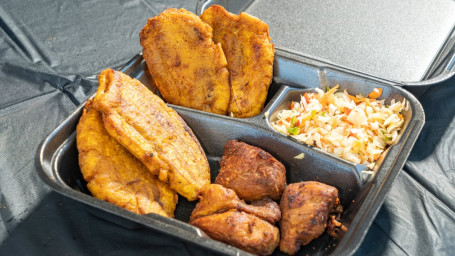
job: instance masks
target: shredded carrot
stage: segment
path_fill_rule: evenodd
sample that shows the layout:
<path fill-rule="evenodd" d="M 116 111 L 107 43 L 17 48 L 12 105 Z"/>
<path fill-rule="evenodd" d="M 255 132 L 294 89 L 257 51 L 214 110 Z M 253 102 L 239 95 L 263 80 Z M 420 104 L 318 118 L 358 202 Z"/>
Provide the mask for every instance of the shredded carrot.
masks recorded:
<path fill-rule="evenodd" d="M 304 95 L 304 97 L 307 103 L 309 103 L 310 99 L 310 97 L 309 97 L 307 92 L 305 92 Z"/>
<path fill-rule="evenodd" d="M 368 95 L 369 98 L 374 99 L 375 99 L 381 96 L 382 94 L 382 88 L 374 88 L 372 92 L 369 94 Z"/>
<path fill-rule="evenodd" d="M 338 83 L 336 86 L 332 88 L 323 95 L 319 100 L 319 102 L 320 102 L 322 106 L 326 106 L 328 102 L 328 95 L 330 95 L 336 92 L 339 87 Z"/>
<path fill-rule="evenodd" d="M 362 99 L 360 99 L 354 96 L 350 95 L 347 96 L 357 104 L 361 103 L 362 101 Z"/>

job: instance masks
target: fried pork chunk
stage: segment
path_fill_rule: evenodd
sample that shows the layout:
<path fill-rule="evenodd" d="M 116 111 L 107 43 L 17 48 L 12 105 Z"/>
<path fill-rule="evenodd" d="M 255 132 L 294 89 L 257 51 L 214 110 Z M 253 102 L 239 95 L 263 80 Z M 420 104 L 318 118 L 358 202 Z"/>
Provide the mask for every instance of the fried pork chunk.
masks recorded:
<path fill-rule="evenodd" d="M 306 245 L 319 236 L 324 233 L 329 219 L 329 213 L 339 205 L 338 190 L 334 187 L 322 183 L 311 181 L 307 182 L 294 183 L 287 186 L 280 201 L 280 206 L 282 213 L 282 217 L 280 225 L 281 233 L 280 250 L 288 254 L 293 255 L 299 250 L 301 245 Z"/>
<path fill-rule="evenodd" d="M 257 115 L 262 111 L 273 75 L 274 46 L 269 35 L 268 25 L 259 19 L 245 13 L 239 15 L 235 15 L 226 11 L 222 6 L 214 5 L 205 10 L 200 17 L 213 28 L 213 39 L 216 43 L 220 43 L 227 58 L 231 90 L 231 96 L 229 106 L 228 113 L 236 117 L 251 117 Z"/>
<path fill-rule="evenodd" d="M 178 196 L 174 191 L 170 189 L 169 185 L 160 181 L 149 172 L 146 167 L 113 138 L 108 134 L 103 125 L 101 113 L 91 107 L 90 100 L 86 105 L 77 127 L 77 146 L 79 153 L 79 160 L 80 168 L 84 178 L 88 182 L 87 186 L 94 197 L 114 204 L 136 213 L 143 214 L 154 213 L 169 217 L 174 217 L 174 211 L 176 207 Z"/>
<path fill-rule="evenodd" d="M 217 184 L 211 184 L 205 186 L 199 197 L 200 200 L 193 211 L 190 220 L 190 224 L 200 228 L 212 238 L 232 245 L 252 253 L 263 255 L 268 255 L 272 253 L 278 245 L 279 241 L 279 232 L 278 228 L 271 225 L 280 220 L 281 216 L 280 210 L 278 204 L 270 199 L 262 199 L 249 205 L 238 198 L 234 191 Z"/>
<path fill-rule="evenodd" d="M 140 32 L 140 42 L 143 48 L 143 55 L 149 70 L 161 94 L 166 101 L 173 104 L 219 114 L 226 114 L 230 97 L 229 75 L 225 56 L 220 45 L 213 42 L 212 37 L 212 28 L 196 15 L 183 9 L 170 8 L 164 11 L 159 15 L 149 19 L 146 25 Z"/>
<path fill-rule="evenodd" d="M 209 184 L 204 187 L 199 197 L 200 200 L 193 211 L 189 221 L 191 222 L 201 217 L 224 212 L 232 209 L 236 209 L 240 211 L 254 215 L 273 224 L 281 219 L 281 213 L 278 204 L 270 199 L 266 198 L 256 201 L 249 205 L 242 200 L 238 198 L 234 191 L 217 184 Z"/>
<path fill-rule="evenodd" d="M 201 229 L 214 239 L 221 241 L 242 249 L 251 253 L 262 255 L 271 255 L 279 243 L 279 229 L 268 222 L 253 215 L 233 209 L 223 213 L 210 215 L 199 218 L 192 222 L 191 224 Z"/>
<path fill-rule="evenodd" d="M 239 198 L 249 201 L 253 201 L 265 197 L 269 197 L 275 200 L 279 200 L 286 184 L 286 171 L 284 165 L 268 153 L 261 149 L 236 140 L 232 140 L 227 142 L 224 148 L 224 153 L 220 162 L 221 167 L 215 183 L 220 184 L 235 191 Z"/>
<path fill-rule="evenodd" d="M 203 186 L 210 183 L 209 165 L 204 152 L 191 130 L 176 112 L 165 104 L 159 97 L 154 94 L 138 81 L 120 72 L 108 69 L 99 74 L 99 87 L 95 97 L 93 107 L 103 113 L 104 126 L 109 134 L 144 164 L 151 173 L 157 176 L 159 180 L 169 184 L 171 188 L 191 201 L 196 199 Z"/>

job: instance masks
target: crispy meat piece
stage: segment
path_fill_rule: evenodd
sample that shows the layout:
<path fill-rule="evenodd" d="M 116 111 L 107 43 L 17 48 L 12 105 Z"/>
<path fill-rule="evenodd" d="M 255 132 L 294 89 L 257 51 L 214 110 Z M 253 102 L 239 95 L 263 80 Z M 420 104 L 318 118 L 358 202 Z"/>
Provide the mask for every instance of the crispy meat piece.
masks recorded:
<path fill-rule="evenodd" d="M 101 199 L 136 213 L 143 214 L 154 213 L 169 217 L 174 217 L 174 212 L 178 200 L 178 196 L 174 191 L 170 189 L 169 185 L 160 181 L 151 174 L 144 165 L 133 156 L 127 150 L 108 134 L 103 125 L 101 113 L 91 107 L 90 100 L 86 105 L 77 127 L 77 146 L 79 153 L 79 160 L 80 168 L 84 178 L 88 182 L 87 186 L 94 197 Z"/>
<path fill-rule="evenodd" d="M 265 197 L 258 200 L 254 201 L 253 201 L 248 205 L 251 210 L 245 208 L 240 208 L 238 209 L 251 214 L 252 214 L 273 224 L 277 222 L 281 219 L 281 211 L 278 204 L 274 201 L 268 197 Z"/>
<path fill-rule="evenodd" d="M 285 166 L 268 153 L 261 149 L 236 140 L 232 140 L 227 142 L 224 148 L 224 153 L 220 164 L 221 168 L 217 177 L 215 183 L 220 184 L 235 191 L 240 198 L 250 202 L 264 197 L 269 197 L 275 200 L 279 200 L 286 184 L 286 173 Z"/>
<path fill-rule="evenodd" d="M 293 255 L 299 250 L 301 245 L 306 245 L 319 236 L 325 231 L 329 218 L 329 214 L 332 210 L 336 209 L 339 203 L 338 190 L 334 187 L 322 183 L 311 181 L 306 182 L 294 183 L 287 186 L 281 199 L 280 206 L 282 213 L 282 219 L 280 224 L 281 232 L 280 251 Z"/>
<path fill-rule="evenodd" d="M 237 15 L 227 12 L 222 6 L 212 5 L 200 16 L 202 20 L 210 25 L 213 29 L 213 40 L 217 43 L 221 43 L 225 55 L 227 59 L 230 78 L 231 96 L 228 112 L 228 114 L 232 113 L 236 117 L 251 117 L 257 115 L 262 111 L 273 75 L 274 46 L 269 35 L 268 25 L 259 19 L 245 13 Z"/>
<path fill-rule="evenodd" d="M 140 42 L 143 48 L 143 55 L 149 70 L 161 94 L 167 102 L 182 106 L 219 114 L 226 114 L 230 97 L 230 89 L 226 58 L 220 45 L 212 42 L 212 29 L 196 15 L 183 9 L 170 8 L 164 11 L 159 15 L 150 19 L 140 33 Z"/>
<path fill-rule="evenodd" d="M 201 217 L 224 212 L 232 209 L 236 209 L 240 211 L 254 215 L 273 224 L 281 219 L 281 213 L 278 204 L 269 198 L 265 198 L 259 201 L 255 201 L 250 205 L 246 204 L 243 200 L 239 199 L 233 190 L 225 188 L 223 186 L 216 184 L 209 184 L 204 187 L 199 197 L 200 200 L 193 211 L 189 221 L 191 222 Z"/>
<path fill-rule="evenodd" d="M 140 160 L 148 169 L 151 173 L 158 176 L 159 180 L 170 184 L 170 187 L 191 201 L 196 199 L 199 192 L 203 186 L 210 183 L 210 175 L 208 161 L 197 139 L 190 129 L 176 112 L 165 104 L 159 97 L 154 94 L 138 81 L 120 72 L 108 69 L 99 74 L 99 87 L 94 100 L 94 108 L 102 112 L 104 125 L 108 133 Z"/>
<path fill-rule="evenodd" d="M 201 229 L 214 239 L 227 243 L 251 253 L 262 255 L 271 255 L 279 243 L 279 232 L 278 228 L 267 222 L 253 215 L 235 210 L 229 210 L 227 212 L 205 216 L 194 220 L 191 224 Z"/>

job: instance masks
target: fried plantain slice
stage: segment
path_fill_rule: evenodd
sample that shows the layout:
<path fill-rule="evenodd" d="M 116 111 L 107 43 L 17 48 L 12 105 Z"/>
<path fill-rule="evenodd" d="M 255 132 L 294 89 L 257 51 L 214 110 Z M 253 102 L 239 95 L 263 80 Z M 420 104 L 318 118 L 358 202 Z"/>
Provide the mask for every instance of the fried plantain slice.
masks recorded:
<path fill-rule="evenodd" d="M 90 100 L 84 108 L 82 116 L 77 127 L 77 146 L 79 153 L 79 160 L 80 168 L 84 178 L 88 182 L 87 186 L 94 197 L 114 204 L 136 213 L 143 214 L 154 213 L 169 217 L 174 217 L 174 212 L 178 199 L 176 192 L 170 189 L 169 185 L 160 181 L 149 172 L 146 167 L 113 138 L 108 134 L 103 125 L 101 113 L 91 107 L 92 104 Z"/>
<path fill-rule="evenodd" d="M 225 55 L 227 59 L 230 77 L 231 95 L 228 114 L 238 117 L 251 117 L 257 115 L 262 111 L 273 75 L 274 46 L 271 42 L 268 25 L 259 19 L 243 12 L 237 15 L 228 12 L 221 6 L 217 5 L 213 5 L 203 12 L 201 19 L 212 27 L 213 31 L 213 40 L 217 43 L 221 43 Z"/>
<path fill-rule="evenodd" d="M 212 42 L 212 29 L 196 15 L 183 9 L 170 8 L 164 11 L 159 15 L 149 19 L 146 25 L 140 32 L 140 42 L 143 48 L 143 55 L 149 70 L 163 98 L 169 103 L 204 111 L 226 115 L 230 97 L 229 78 L 226 59 L 221 46 Z"/>
<path fill-rule="evenodd" d="M 210 174 L 208 162 L 204 152 L 197 139 L 191 130 L 176 112 L 165 104 L 163 100 L 154 94 L 138 81 L 120 72 L 108 69 L 99 74 L 99 87 L 94 100 L 94 108 L 102 112 L 104 125 L 109 134 L 125 147 L 145 165 L 151 173 L 158 176 L 159 180 L 169 183 L 170 187 L 186 198 L 191 201 L 197 199 L 197 195 L 203 186 L 210 183 Z"/>

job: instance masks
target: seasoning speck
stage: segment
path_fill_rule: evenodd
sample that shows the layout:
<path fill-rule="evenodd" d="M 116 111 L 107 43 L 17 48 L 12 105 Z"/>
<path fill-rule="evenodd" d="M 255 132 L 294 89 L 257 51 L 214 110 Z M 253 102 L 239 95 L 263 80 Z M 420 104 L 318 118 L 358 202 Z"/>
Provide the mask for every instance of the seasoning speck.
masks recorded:
<path fill-rule="evenodd" d="M 306 154 L 302 153 L 294 157 L 296 159 L 303 159 L 305 155 Z"/>
<path fill-rule="evenodd" d="M 152 153 L 150 153 L 150 157 L 153 157 L 155 155 Z"/>

